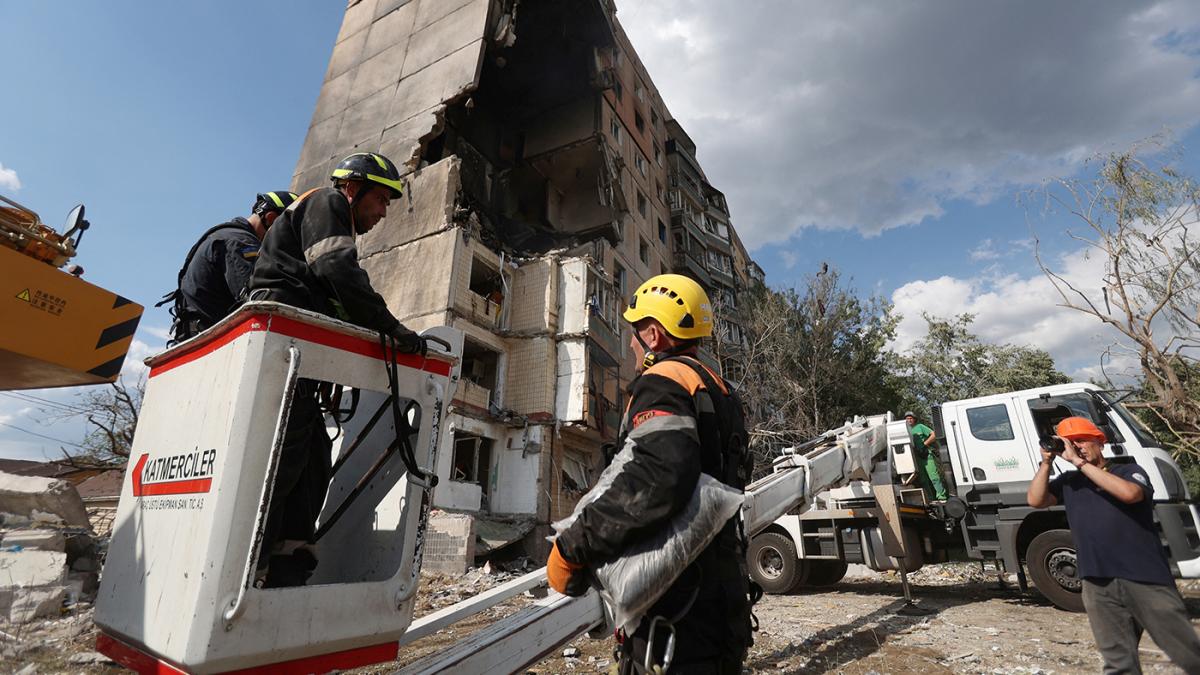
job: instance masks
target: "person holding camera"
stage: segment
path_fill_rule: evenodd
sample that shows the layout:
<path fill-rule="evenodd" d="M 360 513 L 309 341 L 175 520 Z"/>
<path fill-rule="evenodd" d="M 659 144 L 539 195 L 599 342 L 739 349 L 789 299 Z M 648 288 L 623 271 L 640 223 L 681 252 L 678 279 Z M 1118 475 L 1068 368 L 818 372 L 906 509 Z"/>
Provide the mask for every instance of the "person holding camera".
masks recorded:
<path fill-rule="evenodd" d="M 1078 574 L 1082 581 L 1082 597 L 1095 640 L 1104 660 L 1104 673 L 1141 673 L 1137 647 L 1144 629 L 1175 664 L 1188 673 L 1200 673 L 1200 640 L 1191 625 L 1167 561 L 1153 518 L 1152 489 L 1147 472 L 1135 463 L 1111 464 L 1102 454 L 1107 439 L 1104 433 L 1086 417 L 1068 417 L 1057 424 L 1055 437 L 1042 441 L 1042 462 L 1026 494 L 1030 507 L 1043 508 L 1063 504 L 1077 554 Z M 1049 476 L 1056 455 L 1069 462 L 1078 470 L 1065 472 L 1050 480 Z"/>

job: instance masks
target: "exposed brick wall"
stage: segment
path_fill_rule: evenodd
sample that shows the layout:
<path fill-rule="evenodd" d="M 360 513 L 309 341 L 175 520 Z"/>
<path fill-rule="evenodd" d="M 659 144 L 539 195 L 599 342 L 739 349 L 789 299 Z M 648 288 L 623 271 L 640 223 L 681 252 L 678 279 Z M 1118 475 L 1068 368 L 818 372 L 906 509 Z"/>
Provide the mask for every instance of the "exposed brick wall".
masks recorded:
<path fill-rule="evenodd" d="M 462 574 L 474 564 L 475 548 L 475 538 L 474 517 L 464 514 L 431 515 L 426 533 L 421 570 L 449 574 Z"/>

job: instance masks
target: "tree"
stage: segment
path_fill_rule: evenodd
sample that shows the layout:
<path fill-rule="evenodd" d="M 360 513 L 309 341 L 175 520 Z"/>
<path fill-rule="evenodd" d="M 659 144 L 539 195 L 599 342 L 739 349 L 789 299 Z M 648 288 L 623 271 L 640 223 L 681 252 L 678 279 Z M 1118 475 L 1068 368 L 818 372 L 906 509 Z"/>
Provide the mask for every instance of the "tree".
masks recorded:
<path fill-rule="evenodd" d="M 146 379 L 142 376 L 129 385 L 122 378 L 102 388 L 90 388 L 79 395 L 79 403 L 74 407 L 75 411 L 64 417 L 83 417 L 88 425 L 88 432 L 78 448 L 69 451 L 63 447 L 64 462 L 82 468 L 117 468 L 125 465 L 129 457 L 139 412 L 146 387 Z"/>
<path fill-rule="evenodd" d="M 759 285 L 746 296 L 748 342 L 742 354 L 746 367 L 740 386 L 749 411 L 752 446 L 763 459 L 776 449 L 811 437 L 858 415 L 883 412 L 895 404 L 895 393 L 889 386 L 886 367 L 886 346 L 894 334 L 896 322 L 889 304 L 878 298 L 862 300 L 842 284 L 838 271 L 823 265 L 822 271 L 807 278 L 802 288 L 778 291 Z M 770 465 L 760 460 L 760 467 Z"/>
<path fill-rule="evenodd" d="M 1197 361 L 1200 345 L 1200 237 L 1196 236 L 1200 217 L 1200 186 L 1162 161 L 1153 165 L 1137 156 L 1138 148 L 1103 158 L 1096 175 L 1088 180 L 1058 180 L 1059 189 L 1046 191 L 1051 203 L 1064 207 L 1083 224 L 1082 233 L 1067 231 L 1095 261 L 1100 282 L 1094 289 L 1050 267 L 1038 253 L 1039 264 L 1062 298 L 1062 306 L 1088 314 L 1114 329 L 1119 338 L 1107 351 L 1134 354 L 1141 372 L 1133 377 L 1143 383 L 1146 407 L 1177 442 L 1177 452 L 1200 457 L 1200 403 Z"/>
<path fill-rule="evenodd" d="M 906 409 L 912 409 L 927 418 L 933 406 L 943 402 L 1070 382 L 1070 378 L 1057 370 L 1051 356 L 1045 351 L 1031 347 L 985 343 L 969 330 L 975 316 L 964 313 L 949 320 L 923 315 L 928 325 L 928 332 L 908 353 L 892 356 L 891 373 Z"/>

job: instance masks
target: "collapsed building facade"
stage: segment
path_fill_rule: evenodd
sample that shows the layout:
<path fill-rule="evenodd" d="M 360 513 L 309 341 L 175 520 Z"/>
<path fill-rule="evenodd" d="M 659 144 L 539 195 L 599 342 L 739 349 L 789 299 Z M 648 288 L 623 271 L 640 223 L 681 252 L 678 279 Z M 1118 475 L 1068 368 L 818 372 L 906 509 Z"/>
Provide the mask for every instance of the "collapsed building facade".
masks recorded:
<path fill-rule="evenodd" d="M 465 332 L 462 375 L 450 412 L 451 431 L 439 451 L 434 506 L 473 515 L 497 546 L 525 535 L 534 555 L 550 521 L 566 516 L 602 470 L 601 444 L 614 440 L 635 368 L 620 310 L 636 286 L 656 273 L 675 272 L 695 278 L 709 291 L 717 317 L 717 339 L 706 345 L 703 356 L 736 380 L 737 356 L 745 334 L 737 296 L 761 274 L 734 231 L 724 195 L 709 183 L 696 158 L 696 146 L 666 107 L 616 19 L 611 0 L 350 0 L 291 186 L 298 192 L 326 184 L 337 160 L 354 151 L 381 152 L 403 167 L 405 194 L 392 202 L 387 219 L 358 241 L 360 262 L 397 317 L 413 330 L 447 324 Z"/>

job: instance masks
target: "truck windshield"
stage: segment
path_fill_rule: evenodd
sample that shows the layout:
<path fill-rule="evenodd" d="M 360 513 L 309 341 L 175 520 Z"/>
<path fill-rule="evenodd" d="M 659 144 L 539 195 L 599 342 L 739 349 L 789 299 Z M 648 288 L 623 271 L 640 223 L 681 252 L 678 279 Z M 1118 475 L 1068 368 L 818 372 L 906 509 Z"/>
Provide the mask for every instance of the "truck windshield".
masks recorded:
<path fill-rule="evenodd" d="M 1118 401 L 1118 397 L 1111 392 L 1103 391 L 1097 391 L 1096 393 L 1128 425 L 1141 445 L 1145 447 L 1163 448 L 1162 444 L 1156 439 L 1152 433 L 1139 418 L 1132 414 Z"/>

